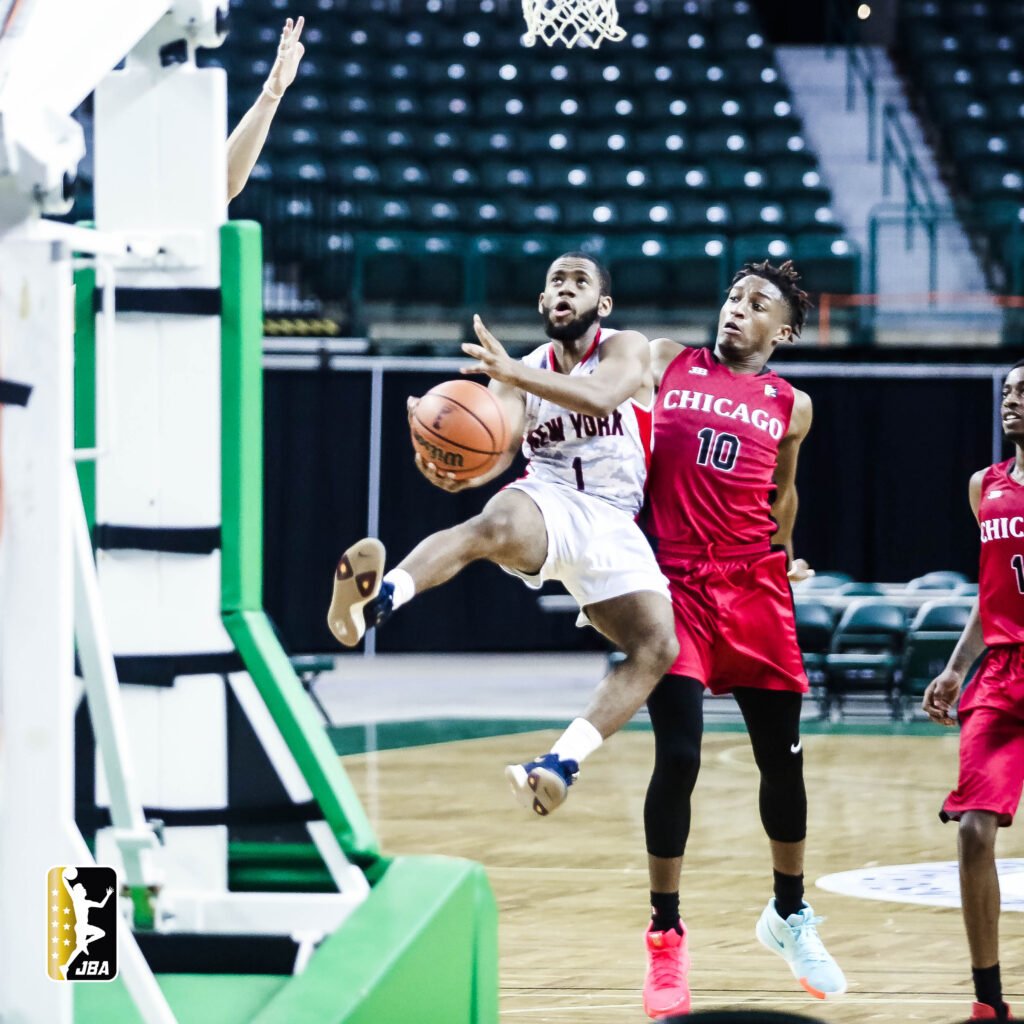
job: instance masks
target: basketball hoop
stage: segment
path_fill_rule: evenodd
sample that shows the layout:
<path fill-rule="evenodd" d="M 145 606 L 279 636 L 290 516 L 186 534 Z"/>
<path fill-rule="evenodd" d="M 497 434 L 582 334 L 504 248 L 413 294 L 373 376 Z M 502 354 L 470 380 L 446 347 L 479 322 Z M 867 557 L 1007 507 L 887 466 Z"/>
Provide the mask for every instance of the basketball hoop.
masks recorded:
<path fill-rule="evenodd" d="M 603 40 L 620 41 L 626 37 L 626 33 L 618 24 L 618 14 L 615 0 L 522 0 L 524 16 L 527 28 L 522 42 L 527 46 L 534 46 L 538 38 L 551 47 L 559 40 L 570 48 L 578 43 L 582 46 L 598 48 Z"/>

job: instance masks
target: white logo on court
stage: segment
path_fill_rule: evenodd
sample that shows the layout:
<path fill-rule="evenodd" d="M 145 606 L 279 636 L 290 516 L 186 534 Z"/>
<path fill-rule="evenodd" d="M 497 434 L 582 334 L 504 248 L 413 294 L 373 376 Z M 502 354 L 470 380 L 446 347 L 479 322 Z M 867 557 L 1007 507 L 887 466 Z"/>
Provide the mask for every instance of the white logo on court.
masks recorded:
<path fill-rule="evenodd" d="M 854 897 L 930 906 L 955 908 L 960 906 L 959 876 L 957 862 L 949 861 L 872 867 L 828 875 L 817 879 L 816 885 L 825 890 Z M 1024 859 L 998 859 L 997 863 L 1003 911 L 1024 912 Z"/>

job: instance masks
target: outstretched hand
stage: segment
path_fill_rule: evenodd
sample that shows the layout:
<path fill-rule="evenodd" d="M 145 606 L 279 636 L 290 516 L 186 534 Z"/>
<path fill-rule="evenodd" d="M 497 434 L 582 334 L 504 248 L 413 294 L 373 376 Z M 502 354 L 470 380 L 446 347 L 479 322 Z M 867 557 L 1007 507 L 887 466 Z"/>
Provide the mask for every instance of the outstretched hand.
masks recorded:
<path fill-rule="evenodd" d="M 509 355 L 497 338 L 487 329 L 479 315 L 474 315 L 473 327 L 480 344 L 464 343 L 461 347 L 463 352 L 478 361 L 475 365 L 460 368 L 460 374 L 484 374 L 491 378 L 508 384 L 515 385 L 516 374 L 519 363 Z"/>
<path fill-rule="evenodd" d="M 456 493 L 470 486 L 471 481 L 457 479 L 453 473 L 438 468 L 435 463 L 425 460 L 418 450 L 415 454 L 415 464 L 420 473 L 433 485 L 450 493 Z M 420 398 L 409 396 L 407 400 L 407 415 L 411 426 L 415 409 L 419 402 Z"/>
<path fill-rule="evenodd" d="M 304 54 L 304 47 L 300 40 L 305 18 L 301 16 L 294 22 L 290 17 L 286 21 L 280 39 L 275 62 L 267 79 L 266 86 L 274 94 L 279 97 L 294 82 L 299 64 Z"/>

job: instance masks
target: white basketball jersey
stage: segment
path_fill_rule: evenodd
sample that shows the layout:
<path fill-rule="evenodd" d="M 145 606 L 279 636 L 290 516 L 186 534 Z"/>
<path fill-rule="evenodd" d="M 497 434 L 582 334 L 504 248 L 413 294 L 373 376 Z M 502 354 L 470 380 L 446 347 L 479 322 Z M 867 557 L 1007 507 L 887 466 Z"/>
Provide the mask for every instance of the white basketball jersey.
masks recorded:
<path fill-rule="evenodd" d="M 629 398 L 608 416 L 596 417 L 570 411 L 526 391 L 526 421 L 522 451 L 528 460 L 527 477 L 580 491 L 600 499 L 635 517 L 641 508 L 652 443 L 652 406 L 643 406 Z M 571 369 L 569 376 L 591 375 L 599 364 L 599 344 L 616 332 L 600 330 L 583 359 Z M 553 346 L 549 342 L 523 357 L 523 362 L 531 367 L 560 373 Z"/>

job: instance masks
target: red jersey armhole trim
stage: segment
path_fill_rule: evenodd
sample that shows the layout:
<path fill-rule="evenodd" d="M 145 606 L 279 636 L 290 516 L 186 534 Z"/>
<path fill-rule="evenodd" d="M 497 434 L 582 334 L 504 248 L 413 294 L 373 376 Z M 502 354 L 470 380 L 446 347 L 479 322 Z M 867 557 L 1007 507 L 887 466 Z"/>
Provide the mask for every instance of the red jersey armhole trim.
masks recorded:
<path fill-rule="evenodd" d="M 652 457 L 653 425 L 653 416 L 654 408 L 653 401 L 649 408 L 642 407 L 635 399 L 631 399 L 636 420 L 640 439 L 644 454 L 645 469 L 649 471 Z"/>

